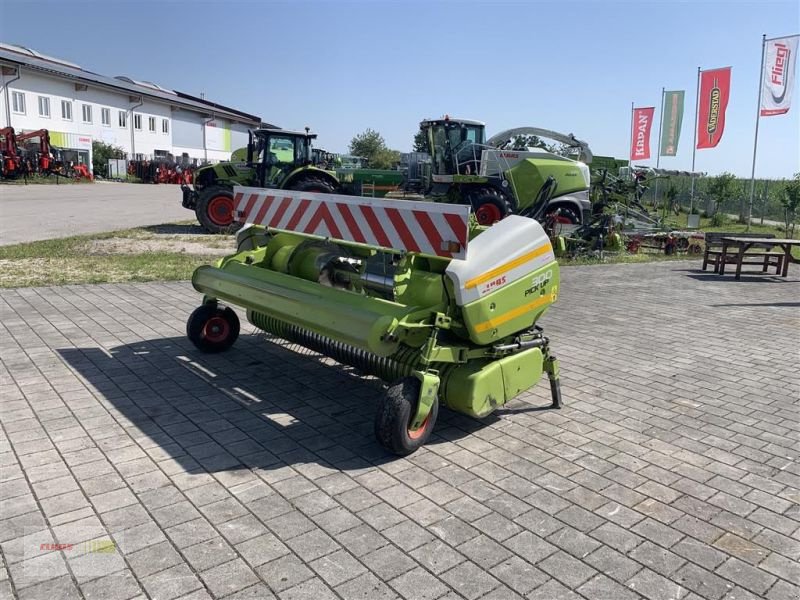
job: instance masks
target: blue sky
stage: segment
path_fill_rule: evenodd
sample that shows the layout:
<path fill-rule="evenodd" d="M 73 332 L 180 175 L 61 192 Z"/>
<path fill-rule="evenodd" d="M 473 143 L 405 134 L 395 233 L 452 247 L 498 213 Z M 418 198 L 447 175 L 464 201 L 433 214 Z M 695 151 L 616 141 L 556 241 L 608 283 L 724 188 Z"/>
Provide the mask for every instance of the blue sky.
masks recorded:
<path fill-rule="evenodd" d="M 595 154 L 627 156 L 631 101 L 641 106 L 659 105 L 661 87 L 686 90 L 687 109 L 677 158 L 661 158 L 663 168 L 690 168 L 697 68 L 732 66 L 732 89 L 724 137 L 717 149 L 697 151 L 697 170 L 715 173 L 725 170 L 749 177 L 758 87 L 761 33 L 773 36 L 800 33 L 799 2 L 739 1 L 719 2 L 383 2 L 150 2 L 146 1 L 46 2 L 0 0 L 0 39 L 75 61 L 84 68 L 108 75 L 123 74 L 215 100 L 261 116 L 266 121 L 290 128 L 309 126 L 319 134 L 319 146 L 343 152 L 352 136 L 368 127 L 381 131 L 390 147 L 408 150 L 420 119 L 445 114 L 485 120 L 489 135 L 513 126 L 532 125 L 572 133 L 589 142 Z M 788 177 L 800 169 L 800 91 L 795 80 L 794 106 L 789 115 L 761 119 L 757 176 Z"/>

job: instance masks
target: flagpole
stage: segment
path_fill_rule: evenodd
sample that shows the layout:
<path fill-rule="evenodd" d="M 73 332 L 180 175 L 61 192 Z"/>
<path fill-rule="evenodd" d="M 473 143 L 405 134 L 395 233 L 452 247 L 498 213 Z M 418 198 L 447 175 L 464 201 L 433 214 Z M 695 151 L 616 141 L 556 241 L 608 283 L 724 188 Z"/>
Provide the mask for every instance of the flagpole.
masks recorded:
<path fill-rule="evenodd" d="M 660 160 L 662 140 L 663 112 L 665 93 L 665 88 L 662 86 L 661 102 L 660 113 L 657 154 L 656 169 L 658 169 L 660 164 Z M 656 173 L 656 179 L 654 189 L 654 196 L 653 203 L 656 207 L 658 200 L 658 173 Z"/>
<path fill-rule="evenodd" d="M 693 143 L 692 165 L 691 172 L 690 210 L 689 215 L 693 215 L 694 203 L 695 177 L 696 142 L 697 144 L 697 130 L 699 107 L 699 100 L 700 80 L 701 68 L 698 66 L 697 73 L 696 104 Z"/>
<path fill-rule="evenodd" d="M 762 48 L 758 84 L 758 97 L 754 138 L 753 154 L 751 176 L 749 207 L 746 231 L 750 230 L 752 219 L 752 214 L 755 186 L 755 174 L 757 151 L 757 147 L 762 97 L 763 85 L 765 48 L 766 40 L 766 35 L 762 33 Z"/>
<path fill-rule="evenodd" d="M 633 144 L 634 117 L 634 102 L 631 102 L 630 128 L 630 132 L 628 140 L 629 150 L 629 176 L 632 175 L 633 169 L 633 152 L 632 148 Z"/>

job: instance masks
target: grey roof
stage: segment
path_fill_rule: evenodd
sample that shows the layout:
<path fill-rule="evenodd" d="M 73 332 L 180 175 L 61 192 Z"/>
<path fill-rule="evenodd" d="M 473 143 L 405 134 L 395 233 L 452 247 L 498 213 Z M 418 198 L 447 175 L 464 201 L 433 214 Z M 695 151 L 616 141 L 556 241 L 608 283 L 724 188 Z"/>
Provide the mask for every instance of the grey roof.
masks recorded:
<path fill-rule="evenodd" d="M 100 75 L 84 69 L 73 63 L 46 56 L 24 47 L 0 43 L 0 62 L 23 66 L 28 69 L 73 80 L 97 87 L 112 88 L 132 95 L 153 98 L 176 106 L 190 108 L 202 113 L 226 118 L 251 125 L 262 123 L 260 117 L 180 92 L 166 89 L 149 82 L 139 82 L 127 77 L 111 77 Z"/>

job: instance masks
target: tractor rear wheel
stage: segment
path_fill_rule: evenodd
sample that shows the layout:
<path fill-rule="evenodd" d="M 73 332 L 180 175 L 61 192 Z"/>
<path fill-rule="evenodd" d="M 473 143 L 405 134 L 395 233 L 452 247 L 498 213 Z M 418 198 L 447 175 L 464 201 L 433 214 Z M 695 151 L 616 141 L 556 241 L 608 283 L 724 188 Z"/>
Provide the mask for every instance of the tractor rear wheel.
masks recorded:
<path fill-rule="evenodd" d="M 198 220 L 206 231 L 217 234 L 225 234 L 234 233 L 243 225 L 234 220 L 234 197 L 231 189 L 223 186 L 214 186 L 204 189 L 197 200 L 195 211 Z"/>
<path fill-rule="evenodd" d="M 480 225 L 490 225 L 502 219 L 513 211 L 510 200 L 501 192 L 491 187 L 484 187 L 469 193 L 466 197 L 467 203 L 471 205 L 476 218 Z"/>
<path fill-rule="evenodd" d="M 217 353 L 229 349 L 237 339 L 240 331 L 240 324 L 237 314 L 229 307 L 222 308 L 214 304 L 204 304 L 195 309 L 190 316 L 186 326 L 187 336 L 198 349 L 206 353 Z"/>
<path fill-rule="evenodd" d="M 439 405 L 436 400 L 421 427 L 415 430 L 409 429 L 413 417 L 416 412 L 421 386 L 421 382 L 416 377 L 408 376 L 393 383 L 383 394 L 375 419 L 375 434 L 377 439 L 382 446 L 396 455 L 403 456 L 409 455 L 425 444 L 432 432 L 438 415 Z"/>
<path fill-rule="evenodd" d="M 332 183 L 317 175 L 305 175 L 300 179 L 293 182 L 288 188 L 292 190 L 322 193 L 335 193 L 336 191 L 335 187 Z"/>

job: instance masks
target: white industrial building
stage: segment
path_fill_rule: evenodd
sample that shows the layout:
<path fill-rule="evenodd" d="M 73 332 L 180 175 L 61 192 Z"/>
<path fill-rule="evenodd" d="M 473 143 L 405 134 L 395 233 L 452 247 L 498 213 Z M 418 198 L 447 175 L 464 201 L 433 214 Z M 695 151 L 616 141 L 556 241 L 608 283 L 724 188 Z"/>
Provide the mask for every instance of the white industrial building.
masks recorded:
<path fill-rule="evenodd" d="M 91 144 L 94 139 L 122 148 L 130 159 L 152 158 L 172 155 L 178 159 L 216 162 L 229 159 L 232 151 L 246 145 L 248 129 L 262 125 L 259 117 L 148 82 L 134 80 L 124 76 L 110 77 L 96 74 L 68 61 L 43 55 L 32 49 L 0 42 L 0 128 L 11 126 L 17 133 L 47 129 L 53 146 L 77 151 L 79 161 L 91 165 Z"/>

